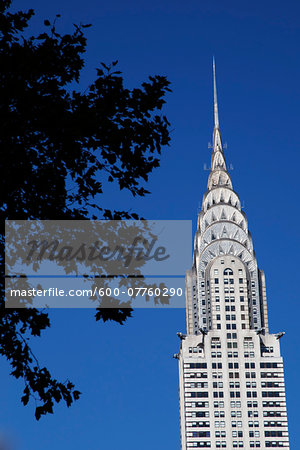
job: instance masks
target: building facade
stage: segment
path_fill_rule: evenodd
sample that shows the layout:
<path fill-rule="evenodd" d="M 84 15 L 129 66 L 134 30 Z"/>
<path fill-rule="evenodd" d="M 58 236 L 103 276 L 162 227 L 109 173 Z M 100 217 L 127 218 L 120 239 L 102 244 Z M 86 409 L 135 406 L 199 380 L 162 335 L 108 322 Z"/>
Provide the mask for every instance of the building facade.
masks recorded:
<path fill-rule="evenodd" d="M 213 61 L 214 99 L 214 119 L 213 146 L 208 186 L 203 198 L 202 209 L 199 215 L 194 243 L 193 267 L 186 274 L 186 310 L 187 334 L 178 333 L 181 340 L 180 352 L 175 356 L 179 361 L 179 382 L 181 437 L 181 449 L 185 450 L 195 447 L 216 449 L 289 448 L 283 362 L 280 352 L 280 339 L 284 333 L 269 334 L 265 279 L 263 271 L 258 268 L 246 214 L 242 211 L 239 196 L 233 189 L 223 150 L 219 124 L 215 69 Z"/>

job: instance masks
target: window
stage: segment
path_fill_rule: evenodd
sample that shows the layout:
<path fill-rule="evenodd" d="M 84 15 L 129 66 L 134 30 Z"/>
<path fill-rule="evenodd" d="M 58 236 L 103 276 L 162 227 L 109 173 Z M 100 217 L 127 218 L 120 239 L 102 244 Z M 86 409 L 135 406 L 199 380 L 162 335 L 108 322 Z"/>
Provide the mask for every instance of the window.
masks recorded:
<path fill-rule="evenodd" d="M 275 368 L 279 367 L 279 363 L 260 363 L 260 368 Z"/>
<path fill-rule="evenodd" d="M 212 369 L 218 369 L 216 368 L 221 369 L 222 369 L 222 363 L 212 363 Z"/>
<path fill-rule="evenodd" d="M 218 427 L 223 428 L 225 427 L 225 421 L 216 421 L 215 423 L 215 427 L 218 428 Z"/>
<path fill-rule="evenodd" d="M 249 362 L 245 363 L 245 368 L 247 369 L 252 368 L 250 369 L 255 369 L 255 363 L 247 363 Z"/>
<path fill-rule="evenodd" d="M 281 392 L 275 391 L 263 391 L 262 393 L 262 397 L 280 397 Z"/>
<path fill-rule="evenodd" d="M 221 348 L 221 343 L 219 338 L 212 338 L 211 341 L 211 348 Z"/>
<path fill-rule="evenodd" d="M 238 391 L 234 392 L 236 391 L 231 391 L 230 393 L 230 397 L 232 398 L 237 397 L 235 398 L 240 398 L 240 392 Z"/>
<path fill-rule="evenodd" d="M 234 369 L 232 368 L 237 369 L 239 368 L 239 363 L 228 363 L 228 368 L 230 369 Z"/>
<path fill-rule="evenodd" d="M 242 417 L 242 412 L 240 411 L 231 411 L 231 417 Z M 233 403 L 235 402 L 230 402 Z"/>
<path fill-rule="evenodd" d="M 185 395 L 190 394 L 191 394 L 190 397 L 194 398 L 198 398 L 202 397 L 204 398 L 208 398 L 208 392 L 192 392 L 188 393 Z"/>
<path fill-rule="evenodd" d="M 243 345 L 245 349 L 249 349 L 247 348 L 253 349 L 254 347 L 254 341 L 253 343 L 252 338 L 249 338 L 245 337 L 244 340 Z"/>
<path fill-rule="evenodd" d="M 255 441 L 250 441 L 250 448 L 256 448 L 254 447 L 258 448 L 260 447 L 260 443 L 259 441 L 253 442 Z"/>
<path fill-rule="evenodd" d="M 232 437 L 243 437 L 243 433 L 244 432 L 240 431 L 233 430 L 232 433 Z"/>
<path fill-rule="evenodd" d="M 207 369 L 207 363 L 191 363 L 187 365 L 189 366 L 187 367 L 192 368 L 202 368 Z"/>
<path fill-rule="evenodd" d="M 217 430 L 219 431 L 215 431 L 215 437 L 219 438 L 222 437 L 226 437 L 226 433 L 225 431 L 221 431 Z"/>
<path fill-rule="evenodd" d="M 223 275 L 233 275 L 233 273 L 232 269 L 228 268 L 226 268 L 223 273 L 225 274 Z"/>
<path fill-rule="evenodd" d="M 232 378 L 230 379 L 235 378 L 239 378 L 239 373 L 237 372 L 229 372 L 229 378 Z"/>
<path fill-rule="evenodd" d="M 224 397 L 224 393 L 222 391 L 218 392 L 216 391 L 214 392 L 213 393 L 213 397 L 216 398 L 222 398 Z"/>

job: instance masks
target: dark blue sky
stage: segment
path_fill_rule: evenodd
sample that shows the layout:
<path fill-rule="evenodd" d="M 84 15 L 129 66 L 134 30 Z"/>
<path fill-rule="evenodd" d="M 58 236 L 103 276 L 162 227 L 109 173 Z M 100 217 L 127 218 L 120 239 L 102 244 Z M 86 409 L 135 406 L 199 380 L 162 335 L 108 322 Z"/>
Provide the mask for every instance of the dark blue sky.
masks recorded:
<path fill-rule="evenodd" d="M 291 449 L 300 448 L 300 437 L 296 430 L 299 418 L 299 400 L 298 375 L 300 368 L 298 341 L 299 307 L 299 181 L 300 145 L 299 132 L 300 68 L 299 55 L 300 33 L 300 3 L 296 1 L 176 1 L 121 1 L 65 0 L 48 2 L 20 0 L 14 3 L 15 7 L 33 7 L 38 15 L 31 21 L 34 32 L 40 31 L 45 18 L 51 20 L 59 12 L 62 16 L 57 26 L 63 32 L 71 31 L 73 23 L 92 23 L 93 27 L 87 30 L 88 50 L 80 88 L 84 89 L 93 78 L 100 61 L 109 62 L 118 59 L 128 87 L 134 87 L 151 74 L 166 75 L 172 83 L 173 92 L 168 95 L 165 110 L 173 128 L 171 146 L 165 150 L 161 166 L 153 175 L 148 186 L 152 193 L 147 198 L 135 200 L 112 190 L 105 202 L 124 208 L 129 207 L 150 219 L 196 219 L 198 205 L 206 188 L 208 173 L 202 166 L 210 163 L 210 151 L 206 144 L 211 140 L 213 124 L 212 77 L 212 55 L 216 58 L 220 122 L 223 140 L 228 142 L 227 161 L 235 167 L 231 174 L 234 186 L 244 203 L 259 265 L 266 272 L 269 315 L 271 332 L 287 331 L 281 342 L 285 365 Z M 9 369 L 5 361 L 0 362 L 1 384 L 0 434 L 5 433 L 13 444 L 13 450 L 117 449 L 144 450 L 180 449 L 177 362 L 171 358 L 180 345 L 175 332 L 185 330 L 185 310 L 136 310 L 132 319 L 123 327 L 113 324 L 96 324 L 91 310 L 52 311 L 53 326 L 34 347 L 42 362 L 52 368 L 54 375 L 63 379 L 68 376 L 83 393 L 81 400 L 68 410 L 62 406 L 57 408 L 53 417 L 42 418 L 38 424 L 33 418 L 34 405 L 23 408 L 20 403 L 22 384 L 9 376 Z"/>

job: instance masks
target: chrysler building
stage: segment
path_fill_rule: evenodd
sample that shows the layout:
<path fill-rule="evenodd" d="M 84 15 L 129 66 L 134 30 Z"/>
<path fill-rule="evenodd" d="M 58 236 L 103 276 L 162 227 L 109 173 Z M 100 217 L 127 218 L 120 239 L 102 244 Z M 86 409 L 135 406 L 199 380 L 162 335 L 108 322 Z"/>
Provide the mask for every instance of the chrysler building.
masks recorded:
<path fill-rule="evenodd" d="M 207 189 L 203 197 L 202 208 L 198 216 L 195 238 L 192 269 L 186 272 L 186 312 L 187 334 L 177 333 L 181 340 L 180 352 L 174 356 L 179 359 L 179 382 L 181 437 L 181 450 L 193 448 L 229 449 L 242 448 L 247 449 L 289 448 L 283 362 L 280 352 L 280 339 L 284 333 L 269 334 L 265 278 L 263 271 L 258 268 L 252 240 L 248 227 L 246 214 L 242 211 L 239 196 L 234 190 L 226 165 L 219 123 L 215 69 L 213 60 L 214 107 L 214 124 L 212 157 Z"/>

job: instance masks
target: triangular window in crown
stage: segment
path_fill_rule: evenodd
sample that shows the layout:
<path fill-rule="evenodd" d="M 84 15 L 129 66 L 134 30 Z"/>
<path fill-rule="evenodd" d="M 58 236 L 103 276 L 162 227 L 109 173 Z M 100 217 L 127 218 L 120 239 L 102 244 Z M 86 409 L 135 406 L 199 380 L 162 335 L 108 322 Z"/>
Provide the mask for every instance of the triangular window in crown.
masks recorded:
<path fill-rule="evenodd" d="M 221 218 L 222 219 L 226 219 L 226 216 L 223 208 L 221 215 L 220 219 Z"/>
<path fill-rule="evenodd" d="M 233 238 L 236 240 L 239 240 L 240 238 L 239 232 L 237 229 L 236 233 L 235 233 Z"/>
<path fill-rule="evenodd" d="M 227 237 L 228 235 L 227 231 L 225 226 L 224 225 L 222 232 L 222 237 Z"/>

